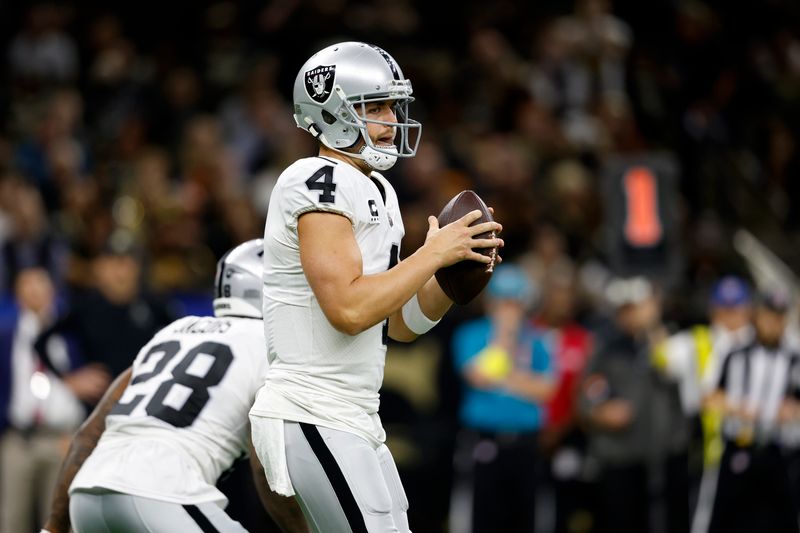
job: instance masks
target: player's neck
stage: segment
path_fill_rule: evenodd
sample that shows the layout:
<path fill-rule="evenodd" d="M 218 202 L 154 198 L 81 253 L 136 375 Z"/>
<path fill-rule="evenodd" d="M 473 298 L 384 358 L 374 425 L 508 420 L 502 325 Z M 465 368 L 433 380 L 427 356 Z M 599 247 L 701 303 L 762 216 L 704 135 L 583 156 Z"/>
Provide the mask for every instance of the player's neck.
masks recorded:
<path fill-rule="evenodd" d="M 342 161 L 354 167 L 368 177 L 371 173 L 372 169 L 362 160 L 358 158 L 349 156 L 339 152 L 330 149 L 324 145 L 320 145 L 319 156 Z"/>

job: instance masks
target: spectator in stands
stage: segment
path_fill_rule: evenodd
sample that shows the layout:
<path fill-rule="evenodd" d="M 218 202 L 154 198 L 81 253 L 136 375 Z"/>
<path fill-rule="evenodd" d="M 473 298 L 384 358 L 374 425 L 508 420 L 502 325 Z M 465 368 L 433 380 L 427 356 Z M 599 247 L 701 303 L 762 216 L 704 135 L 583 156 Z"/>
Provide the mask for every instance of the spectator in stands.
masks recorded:
<path fill-rule="evenodd" d="M 625 83 L 626 73 L 626 59 L 632 43 L 632 32 L 628 24 L 611 12 L 611 2 L 607 0 L 580 0 L 575 3 L 574 13 L 560 18 L 548 31 L 549 41 L 540 45 L 540 61 L 532 79 L 531 85 L 536 94 L 557 111 L 562 123 L 562 128 L 571 145 L 578 150 L 599 150 L 608 140 L 599 108 L 613 102 L 626 103 Z"/>
<path fill-rule="evenodd" d="M 57 235 L 47 218 L 41 195 L 34 187 L 15 177 L 6 177 L 0 190 L 0 209 L 5 210 L 8 216 L 9 233 L 4 241 L 0 242 L 0 272 L 2 276 L 0 287 L 11 288 L 20 271 L 36 266 L 41 266 L 46 269 L 57 287 L 62 284 L 69 250 L 66 242 Z"/>
<path fill-rule="evenodd" d="M 526 252 L 522 256 L 519 261 L 520 265 L 525 269 L 532 282 L 543 291 L 545 290 L 550 278 L 559 271 L 563 272 L 572 270 L 573 266 L 567 250 L 567 243 L 564 234 L 554 222 L 546 220 L 541 220 L 537 223 L 533 241 Z"/>
<path fill-rule="evenodd" d="M 78 55 L 74 39 L 62 29 L 66 21 L 67 10 L 54 2 L 40 2 L 28 11 L 24 28 L 13 39 L 10 46 L 9 57 L 12 75 L 25 81 L 60 82 L 73 80 L 77 76 L 78 68 Z"/>
<path fill-rule="evenodd" d="M 538 438 L 545 416 L 544 405 L 551 397 L 553 390 L 550 356 L 525 317 L 532 291 L 531 283 L 519 267 L 506 263 L 497 268 L 487 288 L 485 317 L 461 325 L 453 335 L 453 351 L 456 366 L 463 378 L 465 391 L 460 414 L 462 425 L 467 429 L 474 459 L 472 529 L 474 533 L 501 531 L 532 531 L 535 523 L 534 507 L 537 481 Z"/>
<path fill-rule="evenodd" d="M 65 341 L 56 335 L 50 337 L 48 343 L 53 364 L 64 374 L 63 380 L 47 370 L 33 349 L 33 343 L 39 333 L 55 320 L 56 311 L 54 287 L 45 269 L 35 267 L 22 270 L 16 280 L 16 297 L 19 313 L 16 326 L 10 339 L 3 338 L 0 347 L 0 358 L 10 359 L 10 373 L 0 377 L 3 382 L 8 376 L 10 383 L 0 384 L 0 391 L 11 385 L 7 413 L 10 426 L 0 437 L 0 532 L 6 533 L 34 531 L 43 524 L 49 511 L 51 494 L 64 452 L 72 433 L 87 415 L 80 401 L 93 403 L 99 400 L 110 380 L 106 371 L 91 366 L 73 372 Z"/>
<path fill-rule="evenodd" d="M 70 187 L 84 179 L 90 165 L 90 153 L 82 133 L 83 101 L 81 93 L 72 88 L 60 88 L 31 103 L 25 102 L 20 105 L 24 108 L 29 107 L 27 120 L 20 118 L 17 126 L 23 135 L 14 151 L 14 162 L 19 172 L 39 189 L 48 211 L 53 211 L 61 208 L 65 200 L 64 196 Z"/>

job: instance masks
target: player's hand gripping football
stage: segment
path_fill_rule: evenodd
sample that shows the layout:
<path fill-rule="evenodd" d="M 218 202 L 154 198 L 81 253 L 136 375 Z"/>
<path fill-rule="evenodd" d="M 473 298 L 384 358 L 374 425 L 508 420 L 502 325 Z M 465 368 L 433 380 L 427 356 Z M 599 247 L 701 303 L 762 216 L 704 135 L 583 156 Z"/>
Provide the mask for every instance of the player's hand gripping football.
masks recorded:
<path fill-rule="evenodd" d="M 502 229 L 502 225 L 494 221 L 469 226 L 483 216 L 480 210 L 474 210 L 440 229 L 436 216 L 428 216 L 429 227 L 424 246 L 429 248 L 439 261 L 439 269 L 464 260 L 471 260 L 486 264 L 499 264 L 499 255 L 495 254 L 494 257 L 481 254 L 475 249 L 492 248 L 500 248 L 504 246 L 503 240 L 499 238 L 477 239 L 473 237 L 482 233 L 493 232 L 496 236 Z"/>
<path fill-rule="evenodd" d="M 504 241 L 501 240 L 502 244 L 498 248 L 495 253 L 493 257 L 493 261 L 491 265 L 492 268 L 502 263 L 503 259 L 499 252 L 499 248 L 504 247 Z M 494 216 L 494 207 L 488 207 L 489 212 Z M 499 234 L 499 230 L 495 232 L 495 238 Z M 501 229 L 502 231 L 502 224 Z"/>

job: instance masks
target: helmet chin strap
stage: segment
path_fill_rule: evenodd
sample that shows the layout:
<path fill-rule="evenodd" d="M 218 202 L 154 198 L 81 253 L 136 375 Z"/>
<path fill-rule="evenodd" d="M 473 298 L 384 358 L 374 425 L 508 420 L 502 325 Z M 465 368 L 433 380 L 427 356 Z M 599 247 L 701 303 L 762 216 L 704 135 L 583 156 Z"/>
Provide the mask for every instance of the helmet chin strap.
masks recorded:
<path fill-rule="evenodd" d="M 398 158 L 398 154 L 397 146 L 393 145 L 388 146 L 380 151 L 371 146 L 365 139 L 367 134 L 365 126 L 361 128 L 361 133 L 363 145 L 358 151 L 358 153 L 346 151 L 333 146 L 322 132 L 310 118 L 306 116 L 305 120 L 308 126 L 308 130 L 314 137 L 322 142 L 325 146 L 334 151 L 344 155 L 361 159 L 367 163 L 373 170 L 384 171 L 393 167 Z M 394 152 L 392 153 L 386 153 L 383 151 Z"/>
<path fill-rule="evenodd" d="M 315 124 L 311 123 L 308 130 L 328 148 L 336 152 L 365 161 L 370 168 L 380 171 L 385 171 L 393 167 L 398 158 L 397 153 L 397 148 L 394 144 L 382 149 L 393 153 L 385 153 L 374 148 L 365 142 L 358 152 L 350 152 L 332 146 L 321 132 L 317 129 Z"/>
<path fill-rule="evenodd" d="M 379 171 L 385 171 L 393 167 L 397 160 L 398 156 L 396 155 L 397 147 L 393 145 L 384 149 L 395 152 L 395 154 L 388 154 L 377 150 L 365 144 L 360 151 L 359 157 L 362 159 L 372 168 Z"/>

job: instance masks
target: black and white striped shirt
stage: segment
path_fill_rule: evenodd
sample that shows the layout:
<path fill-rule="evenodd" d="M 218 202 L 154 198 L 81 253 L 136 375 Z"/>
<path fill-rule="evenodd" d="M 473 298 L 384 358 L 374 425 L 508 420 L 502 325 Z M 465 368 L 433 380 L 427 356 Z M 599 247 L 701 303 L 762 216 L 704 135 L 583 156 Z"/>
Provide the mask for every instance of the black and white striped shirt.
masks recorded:
<path fill-rule="evenodd" d="M 723 433 L 727 439 L 746 443 L 755 440 L 763 443 L 776 440 L 779 428 L 778 415 L 781 405 L 786 398 L 800 399 L 800 355 L 783 345 L 773 349 L 767 348 L 757 342 L 730 353 L 723 363 L 717 388 L 725 392 L 727 405 L 736 412 L 746 412 L 752 416 L 752 421 L 746 421 L 742 417 L 727 416 L 723 426 Z"/>

